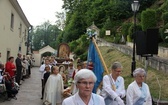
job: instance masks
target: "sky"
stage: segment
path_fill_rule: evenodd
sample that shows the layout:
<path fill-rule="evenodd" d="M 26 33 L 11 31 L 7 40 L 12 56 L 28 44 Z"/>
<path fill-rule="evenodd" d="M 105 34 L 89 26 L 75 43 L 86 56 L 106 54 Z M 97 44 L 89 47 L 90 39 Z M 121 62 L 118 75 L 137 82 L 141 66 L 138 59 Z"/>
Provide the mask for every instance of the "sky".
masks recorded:
<path fill-rule="evenodd" d="M 55 12 L 60 12 L 64 11 L 62 9 L 63 1 L 61 0 L 18 0 L 19 3 L 23 11 L 31 25 L 35 26 L 40 25 L 46 21 L 48 20 L 52 23 L 50 24 L 54 24 L 56 20 L 55 14 L 57 13 Z"/>

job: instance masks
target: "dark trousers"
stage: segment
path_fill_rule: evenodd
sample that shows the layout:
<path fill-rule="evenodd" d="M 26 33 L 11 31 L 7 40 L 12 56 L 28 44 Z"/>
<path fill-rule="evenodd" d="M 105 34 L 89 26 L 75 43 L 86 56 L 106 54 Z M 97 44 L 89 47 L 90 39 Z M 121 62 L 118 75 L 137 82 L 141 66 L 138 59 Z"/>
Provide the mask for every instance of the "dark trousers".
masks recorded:
<path fill-rule="evenodd" d="M 5 84 L 8 96 L 9 97 L 15 96 L 18 92 L 18 90 L 16 90 L 16 89 L 12 87 L 12 83 L 13 85 L 12 81 L 6 81 Z"/>
<path fill-rule="evenodd" d="M 28 66 L 28 75 L 31 75 L 31 66 Z"/>
<path fill-rule="evenodd" d="M 41 90 L 42 97 L 43 99 L 44 89 L 44 81 L 45 80 L 41 79 L 42 87 L 42 92 Z"/>
<path fill-rule="evenodd" d="M 22 69 L 19 69 L 17 70 L 16 81 L 19 85 L 20 83 L 21 78 L 22 72 L 21 74 Z"/>

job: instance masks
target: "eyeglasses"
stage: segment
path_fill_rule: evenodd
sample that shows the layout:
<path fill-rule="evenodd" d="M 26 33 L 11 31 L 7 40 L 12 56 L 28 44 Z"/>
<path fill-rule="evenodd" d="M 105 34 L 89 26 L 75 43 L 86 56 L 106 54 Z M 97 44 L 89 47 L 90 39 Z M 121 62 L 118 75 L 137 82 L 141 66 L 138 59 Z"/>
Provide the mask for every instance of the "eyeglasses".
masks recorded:
<path fill-rule="evenodd" d="M 146 76 L 144 75 L 139 75 L 135 77 L 143 78 Z"/>
<path fill-rule="evenodd" d="M 94 82 L 79 82 L 77 83 L 85 86 L 90 85 L 88 86 L 93 86 L 94 84 Z"/>
<path fill-rule="evenodd" d="M 116 71 L 115 69 L 115 72 L 121 73 L 123 71 Z"/>

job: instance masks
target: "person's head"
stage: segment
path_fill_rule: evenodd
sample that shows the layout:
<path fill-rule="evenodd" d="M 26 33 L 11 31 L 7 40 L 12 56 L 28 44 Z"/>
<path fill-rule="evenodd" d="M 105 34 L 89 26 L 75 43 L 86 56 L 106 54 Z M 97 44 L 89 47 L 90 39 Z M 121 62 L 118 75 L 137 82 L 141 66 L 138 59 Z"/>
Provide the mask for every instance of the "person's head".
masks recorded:
<path fill-rule="evenodd" d="M 48 65 L 46 66 L 45 67 L 45 71 L 48 72 L 50 71 L 50 66 Z"/>
<path fill-rule="evenodd" d="M 82 69 L 82 64 L 80 63 L 76 65 L 78 66 L 77 67 L 78 71 Z"/>
<path fill-rule="evenodd" d="M 8 58 L 8 61 L 13 63 L 14 61 L 14 57 L 12 56 Z"/>
<path fill-rule="evenodd" d="M 83 63 L 83 67 L 81 68 L 87 68 L 87 62 L 85 60 Z"/>
<path fill-rule="evenodd" d="M 60 67 L 59 65 L 59 71 L 60 73 L 64 73 L 65 69 L 65 66 L 61 65 Z"/>
<path fill-rule="evenodd" d="M 3 70 L 4 70 L 4 64 L 1 64 L 0 62 L 0 69 Z"/>
<path fill-rule="evenodd" d="M 26 56 L 26 59 L 30 60 L 30 57 L 28 56 Z"/>
<path fill-rule="evenodd" d="M 73 68 L 73 64 L 72 61 L 69 65 L 69 68 L 72 69 Z"/>
<path fill-rule="evenodd" d="M 45 64 L 47 65 L 51 64 L 50 63 L 49 59 L 45 59 Z"/>
<path fill-rule="evenodd" d="M 76 86 L 79 90 L 79 95 L 82 96 L 86 97 L 90 95 L 91 95 L 94 85 L 94 83 L 95 83 L 97 79 L 94 73 L 91 71 L 87 69 L 81 69 L 81 70 L 77 72 L 74 78 L 74 82 Z"/>
<path fill-rule="evenodd" d="M 52 66 L 51 71 L 52 74 L 56 74 L 56 76 L 59 72 L 59 67 L 57 66 Z"/>
<path fill-rule="evenodd" d="M 17 55 L 20 59 L 22 55 L 23 54 L 19 53 Z"/>
<path fill-rule="evenodd" d="M 134 70 L 133 75 L 137 83 L 141 83 L 144 82 L 146 75 L 146 74 L 145 70 L 141 68 L 138 68 Z"/>
<path fill-rule="evenodd" d="M 122 72 L 122 68 L 123 68 L 120 62 L 114 62 L 111 67 L 112 72 L 112 76 L 113 75 L 117 77 L 120 76 L 121 72 Z"/>

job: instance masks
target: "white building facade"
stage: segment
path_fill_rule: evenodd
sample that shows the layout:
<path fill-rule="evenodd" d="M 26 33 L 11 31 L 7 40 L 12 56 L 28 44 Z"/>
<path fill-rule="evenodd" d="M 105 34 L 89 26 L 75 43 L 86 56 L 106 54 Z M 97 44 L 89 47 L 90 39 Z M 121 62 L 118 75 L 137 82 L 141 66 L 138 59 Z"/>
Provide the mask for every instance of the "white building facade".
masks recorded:
<path fill-rule="evenodd" d="M 2 63 L 6 63 L 8 57 L 10 56 L 17 57 L 17 53 L 20 52 L 23 54 L 21 55 L 26 55 L 27 50 L 27 46 L 26 46 L 28 34 L 29 31 L 31 26 L 29 22 L 26 17 L 17 1 L 18 0 L 0 0 L 0 45 L 1 59 Z"/>

